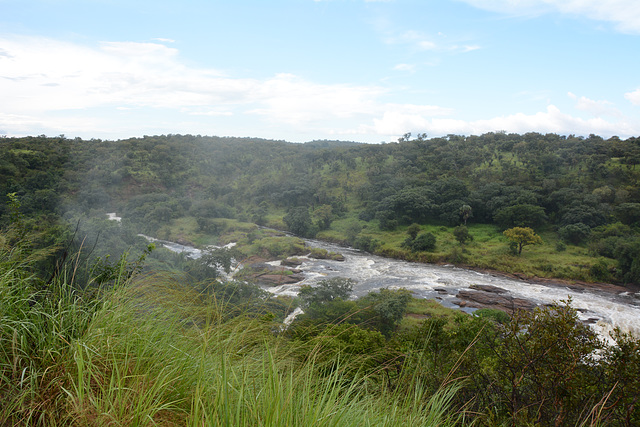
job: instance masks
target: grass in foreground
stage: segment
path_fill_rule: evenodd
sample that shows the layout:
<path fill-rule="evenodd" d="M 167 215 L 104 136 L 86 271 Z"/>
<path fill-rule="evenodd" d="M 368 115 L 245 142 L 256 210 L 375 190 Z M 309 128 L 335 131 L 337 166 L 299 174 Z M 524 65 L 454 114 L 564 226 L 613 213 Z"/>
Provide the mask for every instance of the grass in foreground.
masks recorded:
<path fill-rule="evenodd" d="M 155 275 L 128 282 L 116 280 L 114 287 L 90 298 L 72 285 L 74 277 L 62 275 L 44 288 L 19 261 L 20 255 L 13 253 L 4 246 L 1 254 L 0 289 L 1 326 L 0 335 L 0 425 L 73 425 L 256 426 L 428 425 L 453 425 L 456 414 L 449 414 L 448 407 L 456 388 L 450 386 L 433 395 L 426 396 L 424 389 L 417 383 L 412 394 L 398 394 L 374 383 L 354 365 L 331 353 L 330 365 L 316 357 L 325 351 L 319 344 L 302 357 L 289 341 L 277 334 L 278 325 L 266 320 L 240 316 L 229 319 L 224 316 L 224 303 L 185 286 L 178 276 Z"/>

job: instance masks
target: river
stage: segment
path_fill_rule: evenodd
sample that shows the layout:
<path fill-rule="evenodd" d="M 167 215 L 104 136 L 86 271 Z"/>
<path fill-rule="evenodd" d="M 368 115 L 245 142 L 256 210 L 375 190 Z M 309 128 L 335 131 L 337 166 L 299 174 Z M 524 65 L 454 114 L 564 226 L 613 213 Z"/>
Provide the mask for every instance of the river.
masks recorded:
<path fill-rule="evenodd" d="M 299 269 L 303 272 L 305 279 L 297 284 L 276 286 L 265 288 L 270 292 L 277 295 L 296 295 L 301 285 L 311 285 L 326 278 L 343 277 L 354 279 L 357 283 L 353 289 L 353 296 L 358 297 L 381 288 L 403 288 L 409 290 L 417 297 L 435 299 L 445 306 L 472 312 L 472 308 L 462 308 L 458 306 L 459 300 L 456 296 L 460 290 L 468 288 L 472 285 L 492 285 L 506 290 L 511 297 L 525 299 L 540 305 L 549 304 L 570 298 L 581 320 L 588 322 L 602 337 L 607 337 L 609 332 L 616 326 L 640 336 L 640 294 L 628 292 L 614 292 L 594 289 L 583 290 L 560 285 L 549 285 L 519 280 L 495 274 L 486 273 L 450 266 L 414 263 L 372 255 L 361 251 L 315 240 L 305 240 L 306 245 L 344 254 L 345 261 L 321 260 L 298 256 L 303 262 Z M 157 242 L 176 252 L 186 252 L 192 257 L 196 258 L 200 256 L 200 250 L 189 246 L 153 239 Z M 279 261 L 273 261 L 271 265 L 279 265 Z"/>

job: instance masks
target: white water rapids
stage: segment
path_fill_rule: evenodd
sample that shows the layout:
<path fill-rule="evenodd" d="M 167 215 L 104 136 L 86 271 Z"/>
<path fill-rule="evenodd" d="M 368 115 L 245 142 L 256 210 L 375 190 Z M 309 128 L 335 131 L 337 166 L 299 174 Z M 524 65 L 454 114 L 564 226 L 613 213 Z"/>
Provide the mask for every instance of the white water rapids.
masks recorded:
<path fill-rule="evenodd" d="M 265 289 L 274 294 L 295 296 L 302 285 L 311 285 L 323 279 L 337 277 L 351 278 L 357 282 L 353 289 L 353 296 L 358 297 L 382 288 L 396 289 L 401 288 L 409 290 L 417 297 L 436 299 L 446 307 L 459 308 L 456 296 L 459 290 L 468 288 L 472 285 L 491 285 L 507 290 L 511 296 L 532 301 L 540 305 L 550 304 L 571 298 L 572 307 L 576 309 L 581 320 L 588 321 L 598 334 L 606 338 L 615 326 L 640 337 L 640 294 L 628 292 L 616 293 L 597 290 L 581 290 L 559 285 L 543 285 L 491 274 L 478 272 L 457 267 L 415 263 L 375 256 L 361 251 L 315 240 L 306 240 L 306 245 L 341 253 L 345 256 L 345 261 L 321 260 L 304 257 L 296 257 L 304 262 L 299 268 L 306 278 L 297 284 L 276 286 Z M 162 245 L 175 252 L 186 252 L 188 257 L 199 258 L 202 252 L 197 248 L 143 236 L 148 239 Z M 471 308 L 461 308 L 469 312 L 476 310 Z M 279 266 L 279 260 L 270 264 Z"/>

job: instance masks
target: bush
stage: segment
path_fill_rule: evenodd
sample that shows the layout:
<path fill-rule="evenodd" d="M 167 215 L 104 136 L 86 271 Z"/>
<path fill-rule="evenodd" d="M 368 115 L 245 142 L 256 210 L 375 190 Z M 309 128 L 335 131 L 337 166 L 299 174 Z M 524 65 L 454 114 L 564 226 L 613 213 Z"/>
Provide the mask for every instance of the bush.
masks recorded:
<path fill-rule="evenodd" d="M 403 242 L 402 247 L 408 248 L 412 251 L 416 252 L 423 251 L 433 251 L 436 246 L 436 237 L 433 233 L 427 232 L 419 235 L 414 239 L 408 238 Z"/>
<path fill-rule="evenodd" d="M 473 236 L 469 233 L 469 231 L 467 227 L 463 225 L 454 228 L 453 232 L 454 236 L 458 242 L 462 245 L 473 240 Z"/>
<path fill-rule="evenodd" d="M 566 242 L 577 245 L 581 243 L 587 239 L 591 233 L 591 228 L 587 225 L 583 223 L 574 223 L 576 224 L 571 224 L 561 227 L 558 231 L 559 236 Z"/>
<path fill-rule="evenodd" d="M 359 235 L 354 242 L 354 248 L 367 252 L 373 253 L 381 244 L 380 240 L 375 239 L 370 236 L 366 235 Z"/>

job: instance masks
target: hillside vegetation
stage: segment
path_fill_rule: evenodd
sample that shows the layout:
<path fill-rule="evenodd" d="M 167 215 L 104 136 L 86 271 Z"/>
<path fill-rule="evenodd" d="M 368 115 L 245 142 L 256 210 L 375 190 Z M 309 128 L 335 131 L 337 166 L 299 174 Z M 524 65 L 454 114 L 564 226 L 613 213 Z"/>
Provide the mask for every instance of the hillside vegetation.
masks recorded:
<path fill-rule="evenodd" d="M 269 140 L 172 135 L 109 141 L 38 137 L 0 139 L 0 194 L 15 193 L 26 213 L 38 227 L 63 225 L 71 229 L 79 222 L 87 231 L 110 227 L 93 220 L 107 212 L 118 212 L 133 230 L 158 237 L 182 239 L 196 243 L 216 240 L 224 231 L 218 218 L 228 218 L 290 231 L 301 236 L 331 240 L 388 256 L 426 262 L 447 262 L 542 277 L 640 284 L 640 139 L 590 138 L 531 133 L 524 135 L 493 133 L 480 136 L 432 138 L 404 136 L 398 143 L 371 145 L 325 141 L 297 144 Z M 535 245 L 520 246 L 502 233 L 513 227 L 530 228 L 542 239 Z M 8 204 L 0 204 L 0 219 L 8 223 Z"/>

